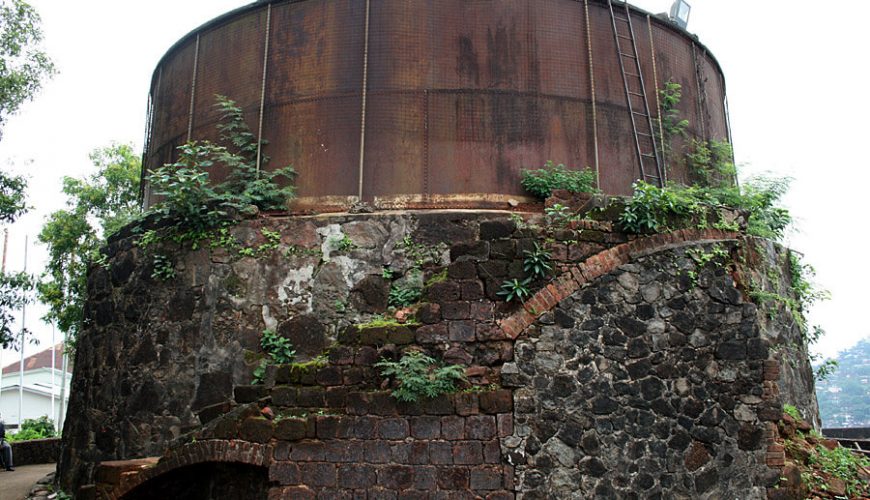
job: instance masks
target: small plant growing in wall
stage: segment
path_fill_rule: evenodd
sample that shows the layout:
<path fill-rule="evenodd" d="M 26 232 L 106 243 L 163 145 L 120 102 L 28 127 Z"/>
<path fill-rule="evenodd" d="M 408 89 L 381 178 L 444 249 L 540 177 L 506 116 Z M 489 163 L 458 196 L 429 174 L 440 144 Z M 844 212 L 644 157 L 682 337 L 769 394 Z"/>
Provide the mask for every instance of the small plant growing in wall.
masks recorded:
<path fill-rule="evenodd" d="M 533 279 L 541 279 L 545 278 L 551 273 L 553 269 L 551 261 L 551 255 L 546 249 L 542 248 L 536 243 L 534 243 L 534 249 L 525 251 L 525 257 L 523 263 L 523 270 Z"/>
<path fill-rule="evenodd" d="M 566 190 L 572 193 L 591 193 L 596 191 L 595 187 L 596 179 L 595 172 L 589 169 L 579 170 L 568 170 L 564 164 L 555 164 L 551 161 L 547 161 L 544 167 L 540 169 L 523 170 L 521 184 L 528 192 L 542 199 L 551 196 L 553 190 L 560 189 Z"/>
<path fill-rule="evenodd" d="M 260 342 L 261 347 L 266 355 L 255 369 L 253 373 L 253 380 L 255 384 L 262 383 L 268 366 L 279 364 L 288 364 L 292 362 L 296 354 L 292 344 L 289 340 L 281 336 L 274 329 L 268 329 L 263 332 Z"/>
<path fill-rule="evenodd" d="M 151 276 L 153 279 L 157 279 L 163 281 L 167 281 L 176 277 L 176 271 L 171 257 L 163 254 L 155 254 L 153 258 L 153 268 Z"/>
<path fill-rule="evenodd" d="M 523 302 L 530 297 L 532 292 L 529 287 L 532 280 L 531 278 L 527 278 L 520 280 L 515 278 L 515 279 L 504 281 L 499 292 L 498 290 L 497 295 L 503 297 L 506 302 L 518 301 Z"/>
<path fill-rule="evenodd" d="M 374 365 L 384 377 L 392 377 L 398 383 L 398 387 L 392 391 L 392 396 L 400 401 L 411 402 L 416 402 L 422 399 L 429 399 L 445 394 L 456 392 L 459 385 L 466 380 L 463 368 L 458 365 L 446 365 L 419 351 L 408 351 L 397 361 L 391 361 L 384 359 Z"/>
<path fill-rule="evenodd" d="M 419 302 L 422 295 L 422 290 L 419 288 L 407 287 L 397 284 L 393 284 L 390 289 L 388 297 L 388 306 L 397 307 L 406 307 Z"/>

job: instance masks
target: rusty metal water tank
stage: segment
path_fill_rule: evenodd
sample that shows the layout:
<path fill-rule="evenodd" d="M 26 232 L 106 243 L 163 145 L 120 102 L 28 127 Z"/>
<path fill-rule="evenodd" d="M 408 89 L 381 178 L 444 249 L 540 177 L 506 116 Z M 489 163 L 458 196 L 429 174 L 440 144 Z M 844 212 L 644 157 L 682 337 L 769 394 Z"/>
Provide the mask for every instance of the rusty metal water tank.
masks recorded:
<path fill-rule="evenodd" d="M 144 168 L 151 169 L 174 160 L 176 147 L 190 139 L 217 139 L 215 94 L 227 95 L 242 106 L 252 129 L 268 142 L 269 168 L 292 164 L 298 172 L 298 205 L 339 208 L 361 200 L 383 208 L 506 207 L 509 199 L 523 200 L 520 170 L 539 167 L 549 160 L 577 169 L 587 167 L 597 170 L 601 191 L 623 195 L 641 174 L 632 116 L 640 105 L 629 106 L 633 56 L 637 59 L 644 85 L 633 93 L 646 95 L 653 123 L 659 112 L 658 91 L 669 79 L 682 85 L 681 115 L 690 121 L 689 135 L 705 139 L 729 139 L 724 78 L 716 59 L 691 35 L 663 19 L 631 6 L 602 0 L 261 0 L 223 15 L 188 34 L 167 52 L 155 70 L 150 90 Z M 670 179 L 686 180 L 685 168 L 675 162 L 664 172 Z M 625 28 L 612 15 L 623 18 L 628 12 L 635 52 L 628 48 Z M 147 178 L 142 182 L 146 205 L 150 204 Z"/>

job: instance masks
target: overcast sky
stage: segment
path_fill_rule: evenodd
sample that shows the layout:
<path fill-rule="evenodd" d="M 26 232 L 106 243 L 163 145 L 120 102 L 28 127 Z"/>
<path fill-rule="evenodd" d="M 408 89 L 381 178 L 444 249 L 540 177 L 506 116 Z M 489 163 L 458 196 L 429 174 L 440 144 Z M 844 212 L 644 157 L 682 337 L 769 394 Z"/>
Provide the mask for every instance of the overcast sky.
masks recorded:
<path fill-rule="evenodd" d="M 864 315 L 870 282 L 870 265 L 863 262 L 866 240 L 867 188 L 870 184 L 870 160 L 866 150 L 870 101 L 867 96 L 867 69 L 861 54 L 867 44 L 862 23 L 870 16 L 870 3 L 854 0 L 826 4 L 806 1 L 693 0 L 689 29 L 711 50 L 723 68 L 726 77 L 735 151 L 743 176 L 763 172 L 795 178 L 787 202 L 798 221 L 797 230 L 786 243 L 805 254 L 818 271 L 817 281 L 832 292 L 833 299 L 812 309 L 809 322 L 823 326 L 828 333 L 815 349 L 828 357 L 870 335 Z M 30 176 L 30 200 L 37 208 L 10 228 L 7 270 L 22 269 L 25 235 L 31 239 L 28 270 L 41 271 L 45 248 L 32 244 L 47 213 L 62 207 L 61 176 L 82 176 L 90 173 L 89 151 L 115 141 L 141 148 L 144 132 L 146 99 L 152 71 L 165 51 L 182 36 L 209 19 L 246 3 L 234 0 L 130 1 L 87 0 L 83 1 L 30 0 L 42 16 L 47 50 L 60 72 L 37 97 L 7 122 L 0 146 L 0 160 L 6 169 Z M 27 324 L 43 341 L 39 348 L 28 346 L 26 353 L 50 346 L 51 328 L 37 319 L 45 312 L 37 304 L 28 309 Z M 654 13 L 668 10 L 671 0 L 638 0 L 633 3 Z M 2 362 L 7 365 L 15 354 L 5 352 Z"/>

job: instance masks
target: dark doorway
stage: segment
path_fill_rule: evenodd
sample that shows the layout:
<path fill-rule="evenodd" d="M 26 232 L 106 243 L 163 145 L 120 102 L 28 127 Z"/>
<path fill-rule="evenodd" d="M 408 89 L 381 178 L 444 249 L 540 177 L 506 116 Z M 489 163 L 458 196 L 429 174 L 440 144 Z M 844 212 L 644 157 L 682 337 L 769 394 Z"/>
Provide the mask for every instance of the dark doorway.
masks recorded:
<path fill-rule="evenodd" d="M 202 500 L 266 499 L 268 495 L 268 468 L 238 463 L 217 463 L 211 462 L 178 468 L 145 482 L 122 497 L 123 500 L 151 500 L 155 499 Z"/>

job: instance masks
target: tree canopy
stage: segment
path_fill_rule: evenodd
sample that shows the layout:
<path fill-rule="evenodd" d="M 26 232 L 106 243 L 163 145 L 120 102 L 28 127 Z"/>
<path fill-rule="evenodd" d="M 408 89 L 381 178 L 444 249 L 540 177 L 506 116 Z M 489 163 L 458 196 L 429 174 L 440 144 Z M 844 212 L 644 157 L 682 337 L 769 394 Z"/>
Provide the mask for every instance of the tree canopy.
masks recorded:
<path fill-rule="evenodd" d="M 2 128 L 8 116 L 15 113 L 24 102 L 33 98 L 42 85 L 43 80 L 55 72 L 53 64 L 41 47 L 42 35 L 39 15 L 28 3 L 21 0 L 0 0 L 0 139 L 2 139 Z M 16 336 L 11 329 L 14 319 L 12 312 L 29 301 L 29 293 L 33 287 L 33 279 L 25 273 L 8 273 L 4 270 L 0 275 L 0 344 L 3 348 L 16 347 Z M 25 197 L 26 179 L 0 171 L 0 222 L 11 223 L 28 210 Z"/>
<path fill-rule="evenodd" d="M 50 308 L 44 320 L 55 322 L 60 330 L 74 337 L 78 333 L 83 317 L 88 265 L 101 260 L 100 248 L 106 237 L 133 220 L 139 212 L 138 195 L 141 162 L 130 145 L 123 144 L 97 149 L 91 153 L 90 158 L 96 168 L 96 172 L 84 179 L 65 177 L 63 181 L 63 191 L 67 198 L 67 208 L 50 213 L 39 235 L 39 240 L 48 246 L 49 258 L 45 272 L 37 286 L 39 299 Z"/>
<path fill-rule="evenodd" d="M 23 103 L 33 98 L 42 85 L 43 80 L 55 73 L 54 65 L 41 47 L 42 36 L 40 15 L 24 0 L 0 0 L 0 138 L 2 138 L 2 127 L 8 116 L 15 113 Z"/>

